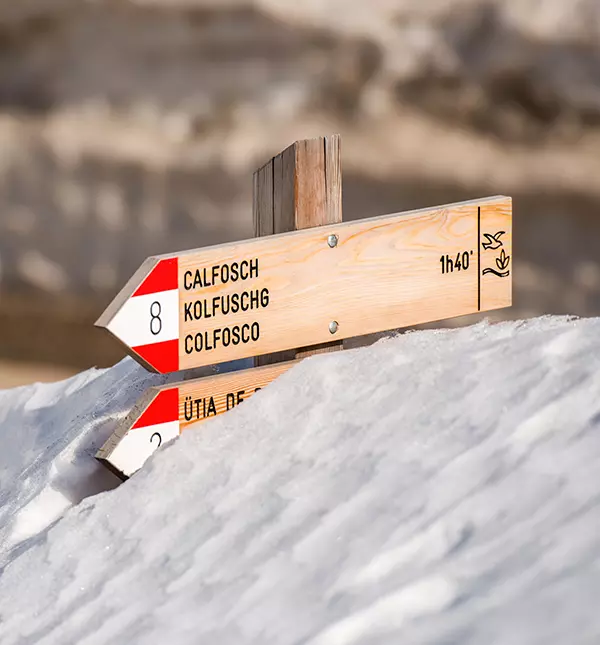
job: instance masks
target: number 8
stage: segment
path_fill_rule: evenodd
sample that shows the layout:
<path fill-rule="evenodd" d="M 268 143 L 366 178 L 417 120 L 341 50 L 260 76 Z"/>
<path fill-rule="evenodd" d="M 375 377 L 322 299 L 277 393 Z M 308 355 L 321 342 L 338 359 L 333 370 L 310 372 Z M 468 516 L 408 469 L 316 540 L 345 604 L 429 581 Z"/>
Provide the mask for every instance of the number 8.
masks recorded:
<path fill-rule="evenodd" d="M 150 324 L 150 330 L 153 335 L 157 335 L 161 332 L 162 328 L 162 322 L 160 317 L 161 313 L 161 305 L 158 301 L 154 301 L 151 305 L 150 310 L 151 319 Z M 155 311 L 157 307 L 159 311 Z"/>

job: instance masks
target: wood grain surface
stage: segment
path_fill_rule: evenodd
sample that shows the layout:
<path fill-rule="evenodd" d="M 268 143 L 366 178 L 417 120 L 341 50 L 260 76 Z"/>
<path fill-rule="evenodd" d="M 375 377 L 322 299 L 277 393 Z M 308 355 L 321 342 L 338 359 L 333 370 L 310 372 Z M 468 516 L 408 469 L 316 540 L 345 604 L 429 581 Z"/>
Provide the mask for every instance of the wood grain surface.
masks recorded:
<path fill-rule="evenodd" d="M 96 454 L 96 458 L 119 477 L 125 480 L 141 468 L 146 461 L 160 446 L 174 438 L 186 429 L 194 427 L 201 423 L 235 408 L 300 361 L 286 362 L 200 378 L 148 389 L 136 403 L 129 414 L 118 425 L 113 433 Z"/>
<path fill-rule="evenodd" d="M 254 175 L 253 214 L 255 236 L 260 237 L 342 222 L 342 180 L 340 135 L 335 134 L 329 136 L 297 141 L 260 168 Z M 263 355 L 255 358 L 255 364 L 259 366 L 342 349 L 343 341 L 334 341 L 324 344 Z"/>
<path fill-rule="evenodd" d="M 171 386 L 179 388 L 179 419 L 181 431 L 193 425 L 223 413 L 232 409 L 264 387 L 265 387 L 300 361 L 289 361 L 215 376 L 191 380 Z M 214 402 L 214 413 L 211 401 Z"/>
<path fill-rule="evenodd" d="M 180 315 L 179 368 L 184 369 L 323 343 L 331 342 L 330 323 L 334 321 L 338 324 L 335 340 L 509 306 L 512 292 L 512 207 L 510 198 L 500 196 L 305 230 L 187 252 L 179 255 Z M 190 320 L 188 313 L 195 305 L 211 312 L 213 298 L 267 289 L 269 304 L 247 310 Z M 196 271 L 212 276 L 212 266 L 232 265 L 243 261 L 258 263 L 257 274 L 249 280 L 224 283 L 219 279 L 187 291 L 183 286 Z M 222 339 L 224 328 L 240 327 L 254 326 L 253 338 L 227 346 L 215 339 L 215 329 Z M 486 234 L 499 235 L 501 246 L 485 248 Z M 328 235 L 338 236 L 337 247 L 328 246 Z M 443 272 L 446 257 L 453 265 L 452 271 Z M 455 259 L 468 257 L 468 265 L 463 261 L 459 270 Z M 202 349 L 194 343 L 197 335 L 202 337 Z"/>

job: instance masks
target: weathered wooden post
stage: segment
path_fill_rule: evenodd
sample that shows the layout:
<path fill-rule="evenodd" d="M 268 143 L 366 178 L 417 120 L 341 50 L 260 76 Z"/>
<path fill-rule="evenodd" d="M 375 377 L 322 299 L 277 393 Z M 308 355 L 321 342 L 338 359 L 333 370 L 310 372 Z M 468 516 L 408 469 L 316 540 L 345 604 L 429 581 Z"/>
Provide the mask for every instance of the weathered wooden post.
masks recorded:
<path fill-rule="evenodd" d="M 324 137 L 297 141 L 256 171 L 253 178 L 253 216 L 255 236 L 260 237 L 342 222 L 342 180 L 340 135 L 335 134 Z M 255 359 L 255 366 L 264 365 L 342 349 L 343 341 L 333 341 L 330 343 L 262 356 Z"/>

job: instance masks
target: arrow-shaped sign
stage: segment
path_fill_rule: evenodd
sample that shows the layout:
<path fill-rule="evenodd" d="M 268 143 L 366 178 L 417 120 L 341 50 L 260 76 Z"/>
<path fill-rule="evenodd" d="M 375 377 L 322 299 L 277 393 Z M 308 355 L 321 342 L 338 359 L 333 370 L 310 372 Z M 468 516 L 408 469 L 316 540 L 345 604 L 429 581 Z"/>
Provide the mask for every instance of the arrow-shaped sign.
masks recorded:
<path fill-rule="evenodd" d="M 121 478 L 127 478 L 140 469 L 147 459 L 161 446 L 178 436 L 184 429 L 231 410 L 300 361 L 291 361 L 272 365 L 216 375 L 148 389 L 114 433 L 95 456 Z"/>
<path fill-rule="evenodd" d="M 512 209 L 509 197 L 496 197 L 309 229 L 148 259 L 95 324 L 104 327 L 124 343 L 130 353 L 150 369 L 164 373 L 319 344 L 350 337 L 510 306 L 512 279 L 511 265 Z"/>

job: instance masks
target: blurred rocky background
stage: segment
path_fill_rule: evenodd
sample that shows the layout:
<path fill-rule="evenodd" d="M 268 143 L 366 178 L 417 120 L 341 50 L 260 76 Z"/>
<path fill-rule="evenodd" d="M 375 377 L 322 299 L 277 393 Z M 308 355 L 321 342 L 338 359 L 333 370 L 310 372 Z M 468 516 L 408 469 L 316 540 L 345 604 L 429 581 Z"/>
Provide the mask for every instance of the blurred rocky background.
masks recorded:
<path fill-rule="evenodd" d="M 515 307 L 492 317 L 523 317 L 548 313 L 600 315 L 600 1 L 591 0 L 0 0 L 0 385 L 55 377 L 94 365 L 109 366 L 122 356 L 116 342 L 92 326 L 95 319 L 146 256 L 252 236 L 251 197 L 253 170 L 295 140 L 336 132 L 342 133 L 345 220 L 497 194 L 514 197 Z"/>

